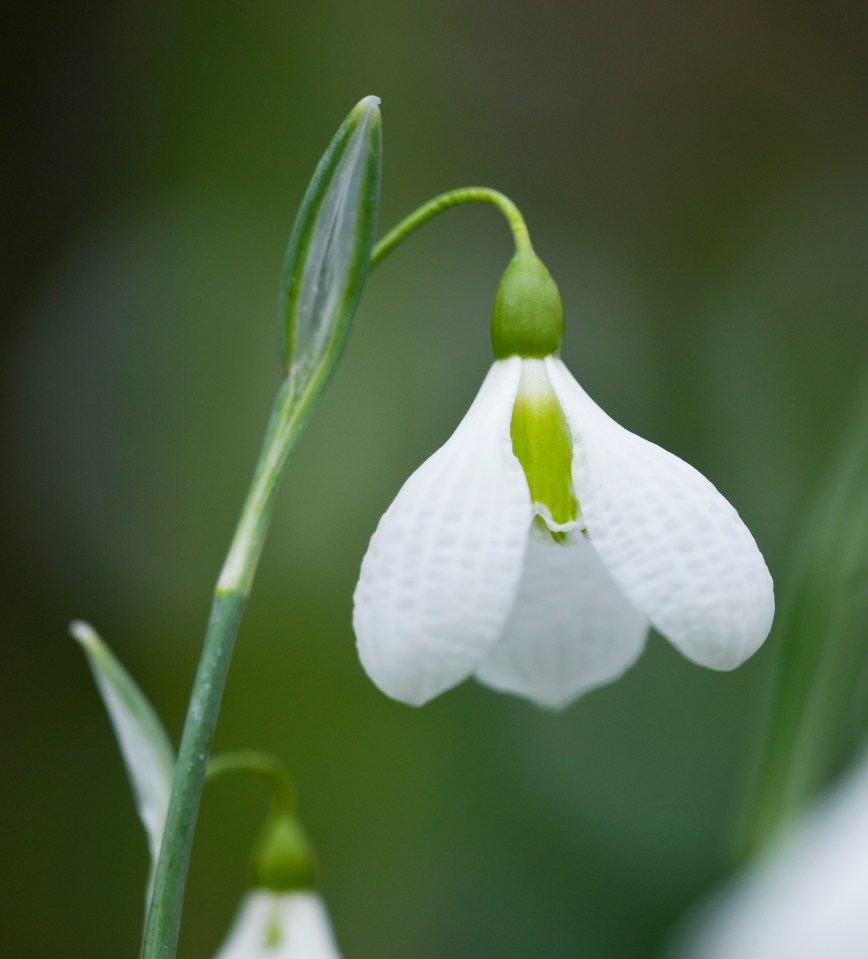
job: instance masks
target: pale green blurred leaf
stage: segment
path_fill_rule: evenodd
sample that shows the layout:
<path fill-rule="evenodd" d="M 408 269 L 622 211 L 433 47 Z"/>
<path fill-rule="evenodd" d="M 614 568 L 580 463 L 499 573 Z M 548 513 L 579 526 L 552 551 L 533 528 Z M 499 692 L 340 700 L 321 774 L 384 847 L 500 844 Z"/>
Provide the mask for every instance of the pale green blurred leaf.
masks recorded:
<path fill-rule="evenodd" d="M 174 751 L 167 734 L 157 714 L 139 687 L 90 625 L 78 619 L 70 624 L 70 633 L 82 646 L 114 729 L 132 789 L 137 810 L 147 836 L 152 869 L 160 850 L 166 813 L 171 792 L 175 762 Z M 150 900 L 150 880 L 146 899 Z"/>
<path fill-rule="evenodd" d="M 799 547 L 795 555 L 774 630 L 780 636 L 781 648 L 758 787 L 746 832 L 749 847 L 764 841 L 787 819 L 800 811 L 847 762 L 865 735 L 868 667 L 868 379 L 864 381 L 836 454 L 813 497 L 813 507 L 806 517 L 795 516 Z"/>

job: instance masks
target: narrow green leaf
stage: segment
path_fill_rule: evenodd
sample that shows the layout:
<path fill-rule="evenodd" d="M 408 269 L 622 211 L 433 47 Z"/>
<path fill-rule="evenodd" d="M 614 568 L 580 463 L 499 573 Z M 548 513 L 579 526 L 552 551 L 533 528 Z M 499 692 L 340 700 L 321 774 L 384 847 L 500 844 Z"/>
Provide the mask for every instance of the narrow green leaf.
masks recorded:
<path fill-rule="evenodd" d="M 378 97 L 365 97 L 345 119 L 319 163 L 302 202 L 287 248 L 281 281 L 280 309 L 281 329 L 281 360 L 295 390 L 303 393 L 319 370 L 328 378 L 339 358 L 360 298 L 369 269 L 378 203 L 382 157 L 381 121 Z"/>
<path fill-rule="evenodd" d="M 746 851 L 763 843 L 787 820 L 799 812 L 847 762 L 865 738 L 868 667 L 868 383 L 866 379 L 836 456 L 815 495 L 789 577 L 772 637 L 777 636 L 780 650 L 759 777 L 745 829 Z"/>
<path fill-rule="evenodd" d="M 166 732 L 155 711 L 136 683 L 89 624 L 77 620 L 70 624 L 70 632 L 83 648 L 113 727 L 132 789 L 136 806 L 147 836 L 152 868 L 159 853 L 172 784 L 175 763 L 174 752 Z"/>

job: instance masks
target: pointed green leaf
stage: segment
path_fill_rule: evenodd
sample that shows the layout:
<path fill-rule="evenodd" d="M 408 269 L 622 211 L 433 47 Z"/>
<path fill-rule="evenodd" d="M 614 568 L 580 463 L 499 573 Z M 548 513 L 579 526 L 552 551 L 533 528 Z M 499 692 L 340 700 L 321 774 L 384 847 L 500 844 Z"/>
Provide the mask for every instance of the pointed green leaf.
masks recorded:
<path fill-rule="evenodd" d="M 172 784 L 175 763 L 174 752 L 164 728 L 153 708 L 136 683 L 89 624 L 75 620 L 70 626 L 70 633 L 82 646 L 114 729 L 133 792 L 138 813 L 146 832 L 153 867 L 159 852 Z"/>
<path fill-rule="evenodd" d="M 759 846 L 787 819 L 797 813 L 844 766 L 863 742 L 866 726 L 865 680 L 868 675 L 868 426 L 868 382 L 866 378 L 836 456 L 813 497 L 813 508 L 806 518 L 773 634 L 779 637 L 779 654 L 760 774 L 745 830 L 747 848 Z"/>
<path fill-rule="evenodd" d="M 369 269 L 378 202 L 382 156 L 381 120 L 377 97 L 363 98 L 345 119 L 319 163 L 305 195 L 289 241 L 282 274 L 280 303 L 282 363 L 297 392 L 304 392 L 317 372 L 317 379 L 327 379 L 339 358 L 353 319 Z"/>

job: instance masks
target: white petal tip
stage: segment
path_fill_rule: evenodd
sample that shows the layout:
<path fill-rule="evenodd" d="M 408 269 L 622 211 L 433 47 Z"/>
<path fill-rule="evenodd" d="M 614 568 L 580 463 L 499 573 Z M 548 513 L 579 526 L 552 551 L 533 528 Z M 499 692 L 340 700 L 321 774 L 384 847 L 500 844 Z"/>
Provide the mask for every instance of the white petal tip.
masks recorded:
<path fill-rule="evenodd" d="M 478 682 L 492 690 L 524 699 L 540 710 L 547 712 L 562 712 L 573 705 L 580 699 L 597 689 L 615 682 L 623 676 L 637 661 L 644 647 L 642 642 L 629 662 L 615 672 L 610 672 L 603 678 L 588 681 L 579 686 L 574 682 L 569 684 L 569 689 L 559 689 L 547 688 L 532 680 L 530 684 L 520 683 L 501 682 L 489 675 L 478 672 L 475 677 Z"/>
<path fill-rule="evenodd" d="M 424 705 L 450 687 L 426 686 L 418 671 L 403 675 L 395 668 L 398 663 L 369 652 L 369 644 L 361 638 L 366 633 L 356 625 L 355 629 L 358 637 L 357 646 L 360 661 L 369 678 L 379 690 L 392 699 L 405 705 L 416 708 Z M 370 644 L 375 648 L 377 644 Z"/>
<path fill-rule="evenodd" d="M 591 690 L 616 680 L 637 660 L 644 647 L 648 626 L 646 618 L 626 601 L 586 538 L 571 532 L 564 543 L 555 543 L 549 535 L 532 528 L 517 600 L 501 638 L 476 670 L 477 679 L 496 690 L 522 696 L 545 710 L 562 710 Z"/>
<path fill-rule="evenodd" d="M 705 629 L 698 627 L 687 638 L 675 638 L 666 634 L 665 629 L 660 632 L 675 644 L 681 653 L 693 662 L 707 668 L 723 672 L 733 671 L 753 656 L 765 642 L 772 627 L 775 609 L 772 580 L 763 564 L 763 573 L 754 589 L 742 589 L 741 594 L 744 601 L 739 609 L 730 605 L 708 620 Z M 762 558 L 757 550 L 756 561 L 762 565 Z"/>

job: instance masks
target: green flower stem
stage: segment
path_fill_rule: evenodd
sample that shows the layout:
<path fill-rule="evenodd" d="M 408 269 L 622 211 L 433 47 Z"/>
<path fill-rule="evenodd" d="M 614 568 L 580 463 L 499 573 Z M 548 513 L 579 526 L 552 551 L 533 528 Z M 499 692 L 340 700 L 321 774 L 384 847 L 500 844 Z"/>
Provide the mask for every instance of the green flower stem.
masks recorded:
<path fill-rule="evenodd" d="M 460 205 L 478 203 L 493 205 L 504 215 L 512 232 L 515 244 L 516 252 L 533 252 L 527 227 L 522 215 L 514 203 L 502 193 L 486 187 L 466 187 L 444 193 L 429 201 L 399 223 L 375 245 L 371 260 L 371 269 L 375 268 L 380 262 L 409 236 L 428 221 L 447 209 Z"/>
<path fill-rule="evenodd" d="M 190 701 L 179 753 L 163 839 L 155 873 L 153 897 L 147 920 L 142 956 L 150 959 L 175 957 L 184 893 L 203 782 L 205 765 L 215 726 L 238 626 L 244 609 L 246 597 L 236 593 L 217 593 L 214 598 L 201 657 Z"/>
<path fill-rule="evenodd" d="M 312 411 L 312 404 L 308 404 L 307 416 L 301 417 L 302 410 L 296 407 L 292 382 L 284 379 L 277 392 L 254 474 L 233 539 L 217 584 L 216 594 L 240 594 L 247 598 L 251 591 L 253 579 L 269 525 L 276 495 L 290 455 Z"/>
<path fill-rule="evenodd" d="M 155 873 L 153 898 L 147 921 L 142 959 L 173 959 L 176 953 L 189 861 L 209 753 L 236 636 L 272 514 L 276 494 L 289 459 L 302 434 L 327 377 L 325 373 L 313 377 L 302 396 L 296 396 L 290 380 L 280 383 L 251 485 L 231 546 L 217 585 L 181 741 L 162 845 Z"/>
<path fill-rule="evenodd" d="M 290 457 L 337 362 L 342 340 L 334 349 L 336 355 L 323 357 L 315 373 L 306 381 L 302 395 L 297 395 L 292 376 L 282 382 L 277 393 L 253 479 L 229 550 L 214 593 L 212 608 L 182 735 L 160 854 L 155 873 L 153 898 L 146 925 L 142 959 L 175 959 L 184 895 L 197 817 L 209 754 L 236 637 L 271 518 L 277 491 Z M 430 201 L 396 226 L 376 246 L 371 256 L 370 270 L 380 263 L 392 250 L 427 221 L 450 207 L 470 203 L 488 203 L 498 208 L 506 218 L 514 237 L 516 252 L 532 252 L 527 226 L 517 207 L 501 193 L 484 187 L 471 187 L 448 192 Z"/>

